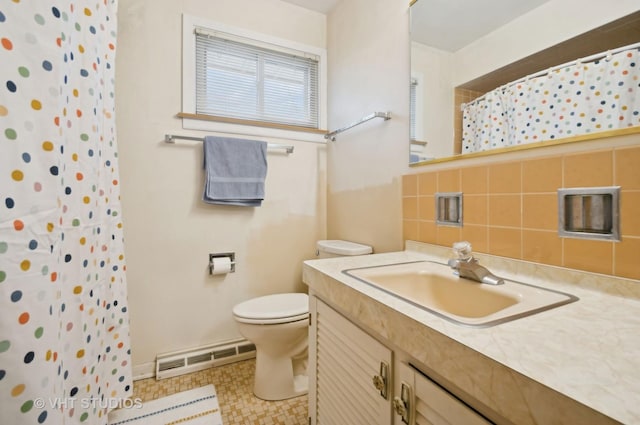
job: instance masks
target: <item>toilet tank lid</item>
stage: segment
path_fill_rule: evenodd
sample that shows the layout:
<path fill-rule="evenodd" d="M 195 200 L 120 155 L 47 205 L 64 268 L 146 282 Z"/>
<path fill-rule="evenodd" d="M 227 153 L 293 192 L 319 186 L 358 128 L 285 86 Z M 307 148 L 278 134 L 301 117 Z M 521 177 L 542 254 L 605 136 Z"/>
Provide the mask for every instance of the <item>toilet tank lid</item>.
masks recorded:
<path fill-rule="evenodd" d="M 321 240 L 317 242 L 317 249 L 320 251 L 340 255 L 348 256 L 369 254 L 373 252 L 372 246 L 370 246 L 348 241 L 340 240 Z"/>

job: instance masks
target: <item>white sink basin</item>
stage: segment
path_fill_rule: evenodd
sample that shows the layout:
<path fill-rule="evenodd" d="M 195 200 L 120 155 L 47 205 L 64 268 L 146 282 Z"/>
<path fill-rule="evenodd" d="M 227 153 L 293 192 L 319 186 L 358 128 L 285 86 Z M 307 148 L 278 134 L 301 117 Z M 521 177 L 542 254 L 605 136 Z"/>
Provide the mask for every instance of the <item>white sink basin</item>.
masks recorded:
<path fill-rule="evenodd" d="M 430 261 L 413 262 L 351 269 L 342 271 L 347 275 L 404 300 L 414 305 L 455 323 L 477 327 L 488 327 L 530 315 L 579 300 L 570 294 L 505 279 L 504 285 L 489 285 L 458 277 L 447 264 Z"/>

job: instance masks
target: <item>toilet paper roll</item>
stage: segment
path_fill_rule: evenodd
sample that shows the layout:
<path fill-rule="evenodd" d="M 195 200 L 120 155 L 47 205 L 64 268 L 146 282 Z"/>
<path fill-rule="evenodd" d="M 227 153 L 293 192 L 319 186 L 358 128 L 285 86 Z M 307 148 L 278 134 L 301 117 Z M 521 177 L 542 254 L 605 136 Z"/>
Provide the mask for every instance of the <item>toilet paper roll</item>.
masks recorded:
<path fill-rule="evenodd" d="M 218 275 L 230 273 L 232 265 L 230 257 L 216 257 L 211 260 L 212 266 L 211 272 L 210 274 L 214 275 Z"/>

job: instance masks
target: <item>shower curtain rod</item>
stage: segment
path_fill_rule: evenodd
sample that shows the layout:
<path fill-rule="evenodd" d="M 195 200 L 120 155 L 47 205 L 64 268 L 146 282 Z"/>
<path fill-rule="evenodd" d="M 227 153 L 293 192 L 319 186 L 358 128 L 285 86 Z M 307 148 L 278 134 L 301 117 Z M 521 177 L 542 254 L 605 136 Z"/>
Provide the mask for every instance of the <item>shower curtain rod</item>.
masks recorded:
<path fill-rule="evenodd" d="M 595 54 L 552 67 L 526 76 L 517 80 L 505 84 L 475 99 L 470 102 L 461 104 L 461 111 L 466 104 L 472 104 L 485 98 L 488 93 L 495 90 L 503 89 L 522 82 L 529 80 L 529 79 L 545 75 L 557 70 L 571 66 L 584 63 L 591 62 L 604 57 L 608 58 L 612 55 L 625 51 L 640 48 L 640 42 Z"/>
<path fill-rule="evenodd" d="M 203 142 L 204 138 L 200 137 L 184 136 L 169 134 L 165 134 L 165 142 L 168 143 L 175 144 L 175 139 L 191 140 Z M 286 145 L 278 144 L 268 143 L 268 149 L 285 149 L 286 153 L 290 154 L 294 152 L 294 147 L 290 145 Z"/>

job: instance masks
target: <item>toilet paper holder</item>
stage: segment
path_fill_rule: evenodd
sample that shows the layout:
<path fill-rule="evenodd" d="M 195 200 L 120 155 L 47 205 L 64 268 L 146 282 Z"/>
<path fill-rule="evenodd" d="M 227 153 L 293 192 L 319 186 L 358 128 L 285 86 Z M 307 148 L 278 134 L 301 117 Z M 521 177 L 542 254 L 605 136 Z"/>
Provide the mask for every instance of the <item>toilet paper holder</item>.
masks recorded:
<path fill-rule="evenodd" d="M 226 257 L 230 259 L 230 273 L 235 272 L 235 252 L 227 252 L 223 253 L 209 253 L 209 274 L 213 274 L 215 269 L 214 264 L 214 258 L 224 258 Z"/>

